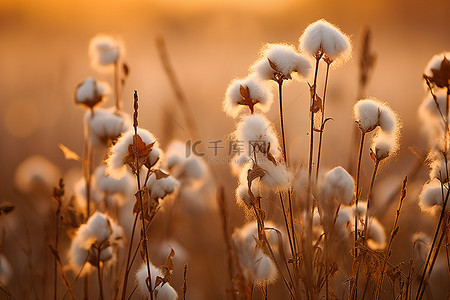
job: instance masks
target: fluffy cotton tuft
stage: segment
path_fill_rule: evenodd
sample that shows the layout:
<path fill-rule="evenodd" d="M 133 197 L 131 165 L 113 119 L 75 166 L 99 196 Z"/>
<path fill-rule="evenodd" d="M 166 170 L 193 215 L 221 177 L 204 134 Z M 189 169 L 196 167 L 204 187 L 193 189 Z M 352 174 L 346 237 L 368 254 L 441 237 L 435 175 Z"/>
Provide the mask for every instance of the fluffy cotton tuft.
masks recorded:
<path fill-rule="evenodd" d="M 419 206 L 423 212 L 431 214 L 435 214 L 441 210 L 440 206 L 442 206 L 446 197 L 448 192 L 446 188 L 441 186 L 440 180 L 434 179 L 424 185 L 421 193 L 419 196 Z M 447 205 L 446 210 L 449 210 L 450 206 L 449 203 L 450 201 L 447 201 Z"/>
<path fill-rule="evenodd" d="M 78 104 L 83 104 L 89 107 L 92 107 L 99 103 L 103 101 L 106 96 L 110 93 L 110 88 L 108 84 L 104 82 L 97 81 L 91 77 L 89 77 L 79 84 L 76 89 L 75 94 L 75 102 Z"/>
<path fill-rule="evenodd" d="M 261 183 L 271 189 L 277 190 L 277 191 L 289 189 L 292 181 L 292 175 L 289 171 L 284 163 L 279 163 L 276 165 L 271 161 L 267 159 L 260 159 L 257 165 L 264 169 L 265 173 L 261 178 Z"/>
<path fill-rule="evenodd" d="M 244 154 L 253 157 L 253 145 L 257 146 L 256 148 L 257 152 L 266 151 L 270 143 L 270 153 L 275 157 L 280 155 L 279 142 L 274 129 L 272 125 L 264 116 L 257 114 L 253 114 L 248 116 L 244 116 L 238 124 L 235 133 L 235 137 L 237 141 L 243 142 Z"/>
<path fill-rule="evenodd" d="M 89 127 L 90 131 L 90 142 L 93 147 L 108 146 L 108 141 L 112 141 L 118 138 L 122 133 L 127 131 L 131 129 L 132 125 L 130 117 L 126 114 L 122 112 L 116 113 L 114 108 L 96 108 L 94 111 L 90 110 L 86 111 L 85 116 L 85 120 Z"/>
<path fill-rule="evenodd" d="M 151 282 L 154 296 L 159 300 L 174 300 L 178 299 L 177 293 L 174 289 L 168 282 L 163 285 L 159 284 L 156 288 L 155 286 L 156 278 L 159 277 L 164 278 L 164 276 L 160 269 L 155 267 L 152 263 L 149 263 L 150 267 L 150 271 L 152 279 Z M 149 297 L 149 291 L 147 285 L 148 272 L 147 268 L 147 264 L 144 262 L 139 269 L 136 274 L 136 278 L 138 285 L 138 290 L 141 294 L 141 295 L 145 297 Z"/>
<path fill-rule="evenodd" d="M 382 160 L 388 157 L 394 155 L 398 148 L 398 139 L 394 136 L 386 134 L 382 131 L 379 131 L 375 137 L 373 139 L 371 147 L 372 152 L 375 156 L 377 160 Z"/>
<path fill-rule="evenodd" d="M 177 179 L 170 175 L 167 176 L 167 174 L 160 178 L 157 178 L 160 176 L 156 173 L 152 173 L 149 178 L 147 182 L 147 186 L 150 191 L 150 197 L 154 199 L 162 199 L 167 195 L 173 193 L 179 185 Z M 165 174 L 165 173 L 159 170 L 156 172 L 159 172 Z"/>
<path fill-rule="evenodd" d="M 49 192 L 57 184 L 60 177 L 60 171 L 58 167 L 43 156 L 38 155 L 34 155 L 27 158 L 19 164 L 15 172 L 14 180 L 17 188 L 24 193 Z"/>
<path fill-rule="evenodd" d="M 243 101 L 243 96 L 241 92 L 241 87 L 249 90 L 249 96 L 252 101 L 251 106 L 255 105 L 255 107 L 263 112 L 267 112 L 270 108 L 273 101 L 273 95 L 266 85 L 258 80 L 254 76 L 250 76 L 244 79 L 236 79 L 232 80 L 226 91 L 225 98 L 223 102 L 223 109 L 226 113 L 228 115 L 235 118 L 243 111 L 248 109 L 245 104 L 239 103 Z"/>
<path fill-rule="evenodd" d="M 124 47 L 122 42 L 110 36 L 104 35 L 99 35 L 91 39 L 89 46 L 89 55 L 91 59 L 91 65 L 96 69 L 100 71 L 109 71 L 111 70 L 110 66 L 118 62 L 120 58 L 124 56 Z"/>
<path fill-rule="evenodd" d="M 374 218 L 369 218 L 368 223 L 367 235 L 368 240 L 367 241 L 368 247 L 374 250 L 380 250 L 385 248 L 386 246 L 386 236 L 383 225 L 376 219 Z"/>
<path fill-rule="evenodd" d="M 299 74 L 293 77 L 296 79 L 306 78 L 311 70 L 311 66 L 308 60 L 298 53 L 293 46 L 285 44 L 267 44 L 263 49 L 261 53 L 261 57 L 251 68 L 261 80 L 275 80 L 275 81 L 292 79 L 292 75 Z M 275 70 L 269 62 L 269 59 L 276 68 Z M 281 78 L 277 78 L 277 73 L 280 73 Z"/>
<path fill-rule="evenodd" d="M 97 244 L 102 249 L 99 258 L 102 261 L 107 261 L 113 258 L 114 254 L 114 248 L 122 244 L 121 242 L 124 236 L 123 229 L 107 216 L 101 213 L 97 212 L 91 216 L 86 224 L 82 224 L 78 229 L 72 242 L 69 252 L 72 268 L 79 269 L 87 262 L 92 263 L 93 260 L 98 259 L 97 254 L 98 256 L 97 250 L 92 248 L 92 244 Z M 85 269 L 89 273 L 89 267 Z"/>
<path fill-rule="evenodd" d="M 188 153 L 186 149 L 186 144 L 178 140 L 173 140 L 169 145 L 166 152 L 165 159 L 167 163 L 167 167 L 176 178 L 201 179 L 205 177 L 208 173 L 208 168 L 204 160 L 193 153 L 186 157 Z"/>
<path fill-rule="evenodd" d="M 445 159 L 442 154 L 438 151 L 433 151 L 429 154 L 428 158 L 431 162 L 430 163 L 430 179 L 438 179 L 443 182 L 448 182 L 447 170 L 447 166 L 450 165 L 448 161 L 446 163 Z"/>
<path fill-rule="evenodd" d="M 129 146 L 133 144 L 134 130 L 129 130 L 121 135 L 116 144 L 110 148 L 110 154 L 107 160 L 107 172 L 114 178 L 120 178 L 124 176 L 126 171 L 125 159 L 129 152 L 128 150 Z M 141 138 L 143 142 L 147 145 L 154 143 L 152 150 L 148 158 L 151 165 L 155 164 L 159 159 L 161 152 L 158 142 L 152 133 L 144 129 L 138 128 L 138 134 Z"/>
<path fill-rule="evenodd" d="M 446 108 L 446 99 L 447 91 L 444 89 L 440 89 L 435 92 L 436 98 L 437 98 L 435 102 L 433 98 L 431 94 L 427 94 L 427 95 L 421 104 L 419 108 L 419 113 L 423 120 L 423 121 L 427 122 L 431 119 L 435 119 L 442 120 L 441 113 L 445 118 Z M 439 106 L 439 110 L 436 104 L 437 102 Z"/>
<path fill-rule="evenodd" d="M 366 133 L 372 131 L 378 126 L 384 131 L 389 134 L 395 134 L 398 130 L 399 125 L 398 120 L 396 113 L 385 104 L 375 99 L 365 99 L 357 101 L 353 108 L 353 115 L 355 120 L 358 124 L 361 130 Z"/>
<path fill-rule="evenodd" d="M 349 205 L 353 198 L 354 194 L 355 184 L 353 179 L 351 175 L 343 168 L 339 166 L 331 170 L 326 173 L 324 183 L 322 189 L 323 194 L 325 198 L 336 198 L 340 203 L 345 205 Z"/>
<path fill-rule="evenodd" d="M 441 64 L 445 57 L 448 59 L 450 59 L 450 52 L 442 52 L 442 53 L 434 55 L 428 63 L 426 67 L 425 66 L 424 74 L 430 77 L 434 76 L 433 75 L 432 69 L 439 70 L 441 66 Z"/>
<path fill-rule="evenodd" d="M 360 100 L 354 105 L 353 110 L 353 115 L 355 120 L 358 124 L 362 131 L 368 132 L 376 128 L 379 124 L 379 104 L 377 101 L 370 99 L 363 99 L 365 100 Z"/>
<path fill-rule="evenodd" d="M 120 194 L 126 196 L 133 195 L 136 190 L 136 185 L 134 177 L 128 172 L 122 177 L 118 179 L 111 177 L 106 171 L 106 165 L 102 165 L 97 167 L 94 174 L 95 178 L 95 182 L 98 190 L 104 193 L 109 195 L 116 194 Z"/>
<path fill-rule="evenodd" d="M 336 26 L 331 24 L 325 20 L 321 19 L 309 25 L 300 38 L 300 48 L 305 52 L 314 56 L 319 52 L 324 52 L 332 62 L 338 63 L 342 63 L 346 61 L 350 58 L 352 49 L 349 37 L 340 31 Z"/>

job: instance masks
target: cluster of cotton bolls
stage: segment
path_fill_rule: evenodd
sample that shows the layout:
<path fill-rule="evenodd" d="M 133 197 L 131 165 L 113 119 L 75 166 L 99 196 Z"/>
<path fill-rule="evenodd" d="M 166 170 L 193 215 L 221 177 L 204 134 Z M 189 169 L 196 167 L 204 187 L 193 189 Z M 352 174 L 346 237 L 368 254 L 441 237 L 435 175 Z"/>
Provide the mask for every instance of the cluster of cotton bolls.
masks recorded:
<path fill-rule="evenodd" d="M 179 140 L 172 140 L 166 148 L 164 167 L 171 172 L 172 176 L 178 180 L 180 186 L 177 199 L 181 208 L 180 212 L 196 215 L 216 209 L 216 201 L 214 201 L 216 193 L 215 183 L 212 177 L 209 168 L 203 158 L 192 153 L 187 157 L 186 144 Z"/>
<path fill-rule="evenodd" d="M 159 268 L 155 267 L 152 263 L 149 263 L 151 276 L 152 277 L 151 284 L 153 288 L 153 292 L 155 296 L 155 299 L 164 300 L 173 300 L 178 299 L 177 293 L 173 287 L 168 283 L 160 283 L 155 287 L 158 278 L 164 278 L 163 272 Z M 148 288 L 148 281 L 149 283 L 147 272 L 147 266 L 145 262 L 144 262 L 137 271 L 136 276 L 137 281 L 138 285 L 138 290 L 143 297 L 148 297 L 149 293 Z"/>
<path fill-rule="evenodd" d="M 276 266 L 270 257 L 264 253 L 261 245 L 258 245 L 258 228 L 254 222 L 250 222 L 235 230 L 232 237 L 234 243 L 241 268 L 246 281 L 252 284 L 265 284 L 274 282 L 276 278 L 277 274 Z M 266 235 L 269 243 L 274 245 L 277 244 L 277 236 L 273 231 L 269 231 Z M 273 224 L 270 222 L 266 222 L 266 228 L 273 228 Z"/>
<path fill-rule="evenodd" d="M 448 162 L 449 146 L 449 79 L 448 71 L 450 64 L 447 57 L 450 57 L 450 53 L 444 51 L 443 53 L 433 56 L 427 65 L 424 71 L 425 87 L 427 94 L 419 109 L 419 115 L 422 120 L 425 134 L 428 136 L 430 150 L 427 159 L 430 168 L 429 181 L 425 184 L 419 197 L 419 205 L 422 210 L 427 213 L 435 214 L 440 211 L 447 199 L 449 176 Z M 449 210 L 448 200 L 445 210 Z"/>
<path fill-rule="evenodd" d="M 91 267 L 98 267 L 100 262 L 104 264 L 115 260 L 117 249 L 120 246 L 124 244 L 124 233 L 122 227 L 115 223 L 113 219 L 102 213 L 96 212 L 88 219 L 87 223 L 80 226 L 76 232 L 69 250 L 71 265 L 77 273 L 83 267 L 83 274 L 88 274 L 93 268 Z"/>
<path fill-rule="evenodd" d="M 374 161 L 380 161 L 394 154 L 398 150 L 399 142 L 399 131 L 400 127 L 397 115 L 387 104 L 375 99 L 364 99 L 359 101 L 354 105 L 353 112 L 354 118 L 363 134 L 371 132 L 377 128 L 379 128 L 372 139 L 371 152 L 371 156 Z"/>

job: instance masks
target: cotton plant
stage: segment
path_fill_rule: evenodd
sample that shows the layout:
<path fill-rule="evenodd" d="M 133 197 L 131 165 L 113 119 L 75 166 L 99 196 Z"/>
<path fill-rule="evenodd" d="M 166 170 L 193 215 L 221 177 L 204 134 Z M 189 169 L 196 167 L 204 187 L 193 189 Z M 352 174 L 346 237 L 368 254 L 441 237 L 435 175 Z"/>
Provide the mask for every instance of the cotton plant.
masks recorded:
<path fill-rule="evenodd" d="M 432 57 L 428 63 L 424 71 L 424 86 L 429 94 L 422 103 L 419 109 L 419 113 L 422 118 L 425 128 L 429 129 L 429 146 L 430 150 L 427 160 L 430 166 L 429 181 L 426 182 L 419 197 L 419 205 L 422 211 L 438 216 L 437 226 L 434 234 L 433 241 L 430 246 L 420 280 L 417 297 L 421 297 L 425 291 L 425 284 L 430 276 L 432 270 L 443 241 L 444 236 L 448 237 L 448 232 L 446 225 L 449 219 L 448 206 L 449 171 L 448 164 L 449 140 L 449 109 L 450 87 L 450 63 L 447 57 L 450 53 L 444 52 Z"/>
<path fill-rule="evenodd" d="M 150 262 L 151 276 L 151 282 L 148 276 L 147 267 L 145 263 L 143 263 L 138 270 L 136 274 L 136 279 L 138 291 L 142 297 L 148 298 L 149 290 L 149 286 L 154 287 L 153 292 L 153 298 L 161 300 L 174 300 L 178 299 L 178 295 L 175 289 L 168 283 L 160 281 L 164 278 L 164 274 L 161 269 L 156 267 Z"/>
<path fill-rule="evenodd" d="M 99 282 L 100 298 L 104 299 L 103 291 L 102 270 L 109 263 L 113 263 L 116 259 L 118 248 L 123 245 L 123 229 L 118 225 L 109 217 L 101 213 L 95 212 L 89 219 L 86 224 L 81 225 L 76 232 L 70 247 L 69 254 L 71 267 L 77 272 L 81 271 L 84 276 L 97 269 Z"/>

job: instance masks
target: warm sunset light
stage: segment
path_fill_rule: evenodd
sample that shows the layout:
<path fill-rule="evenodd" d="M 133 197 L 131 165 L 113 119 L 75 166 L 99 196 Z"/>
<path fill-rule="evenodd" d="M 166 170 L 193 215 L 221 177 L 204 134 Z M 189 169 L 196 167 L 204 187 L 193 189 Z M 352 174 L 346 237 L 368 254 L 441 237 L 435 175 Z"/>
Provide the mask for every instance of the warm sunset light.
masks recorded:
<path fill-rule="evenodd" d="M 450 298 L 449 122 L 450 76 L 449 1 L 432 1 L 194 0 L 4 0 L 0 2 L 0 138 L 1 185 L 0 202 L 0 299 L 149 299 L 154 300 L 207 299 L 446 299 Z"/>

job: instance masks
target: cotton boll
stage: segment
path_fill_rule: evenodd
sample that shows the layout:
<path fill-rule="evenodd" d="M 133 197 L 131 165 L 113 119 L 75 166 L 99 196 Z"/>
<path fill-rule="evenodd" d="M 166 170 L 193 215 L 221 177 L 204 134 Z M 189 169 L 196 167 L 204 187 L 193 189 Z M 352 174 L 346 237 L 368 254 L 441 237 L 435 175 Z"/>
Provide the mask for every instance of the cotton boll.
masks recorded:
<path fill-rule="evenodd" d="M 448 192 L 445 187 L 441 187 L 441 183 L 436 179 L 434 179 L 425 184 L 419 197 L 419 206 L 423 212 L 436 215 L 435 214 L 443 208 L 439 207 L 442 206 L 446 197 Z M 446 209 L 448 210 L 450 206 L 448 200 Z"/>
<path fill-rule="evenodd" d="M 199 179 L 203 178 L 208 171 L 207 168 L 208 168 L 204 160 L 196 156 L 192 156 L 187 159 L 186 160 L 184 166 L 184 175 L 185 175 L 190 178 Z"/>
<path fill-rule="evenodd" d="M 398 119 L 394 111 L 389 107 L 385 104 L 379 104 L 379 112 L 380 110 L 379 119 L 379 124 L 382 130 L 389 134 L 393 134 L 397 131 L 398 125 Z"/>
<path fill-rule="evenodd" d="M 428 77 L 432 77 L 433 75 L 432 69 L 436 70 L 440 70 L 441 64 L 445 57 L 448 59 L 450 59 L 450 52 L 442 52 L 442 53 L 434 55 L 428 63 L 426 67 L 425 66 L 424 74 L 428 76 Z M 429 89 L 428 88 L 425 84 L 425 89 Z"/>
<path fill-rule="evenodd" d="M 115 145 L 110 148 L 110 154 L 107 160 L 107 172 L 114 178 L 120 178 L 125 175 L 126 167 L 124 160 L 129 153 L 129 146 L 133 144 L 134 129 L 122 134 Z M 150 164 L 154 164 L 159 158 L 161 154 L 161 150 L 159 149 L 159 145 L 156 139 L 153 134 L 148 131 L 144 129 L 138 128 L 138 134 L 142 140 L 147 146 L 153 143 L 152 151 L 150 152 L 149 159 Z"/>
<path fill-rule="evenodd" d="M 280 155 L 279 143 L 272 124 L 263 116 L 258 114 L 253 114 L 248 116 L 243 117 L 239 123 L 238 123 L 235 135 L 236 140 L 244 142 L 244 148 L 246 152 L 248 148 L 249 153 L 244 153 L 247 155 L 252 155 L 252 146 L 256 144 L 256 150 L 259 152 L 265 152 L 270 145 L 270 153 L 276 157 Z"/>
<path fill-rule="evenodd" d="M 360 100 L 354 105 L 353 110 L 353 115 L 355 120 L 363 132 L 368 132 L 376 128 L 379 124 L 379 116 L 380 112 L 379 107 L 379 102 L 371 99 L 363 99 L 365 100 Z"/>
<path fill-rule="evenodd" d="M 110 92 L 110 88 L 108 84 L 104 82 L 98 81 L 91 77 L 89 77 L 77 85 L 75 93 L 75 102 L 78 104 L 82 104 L 92 108 L 93 107 L 104 100 L 104 99 Z"/>
<path fill-rule="evenodd" d="M 243 154 L 239 155 L 236 155 L 231 158 L 231 162 L 230 164 L 231 170 L 233 175 L 238 177 L 241 173 L 243 169 L 244 165 L 246 165 L 251 159 L 247 156 Z"/>
<path fill-rule="evenodd" d="M 426 234 L 422 232 L 417 232 L 419 233 L 414 233 L 411 238 L 411 242 L 413 243 L 414 254 L 418 256 L 421 261 L 425 261 L 431 245 L 431 238 Z"/>
<path fill-rule="evenodd" d="M 164 276 L 160 269 L 155 267 L 152 263 L 149 262 L 150 267 L 151 279 L 151 283 L 153 290 L 154 297 L 155 295 L 158 300 L 174 300 L 179 298 L 176 292 L 173 288 L 168 282 L 163 285 L 159 284 L 156 288 L 155 286 L 156 278 L 159 277 L 163 278 Z M 147 284 L 148 273 L 147 264 L 144 262 L 139 269 L 136 274 L 136 278 L 138 285 L 138 290 L 141 294 L 141 295 L 145 297 L 149 297 L 149 292 Z"/>
<path fill-rule="evenodd" d="M 260 110 L 264 112 L 268 111 L 273 101 L 273 95 L 269 89 L 263 83 L 258 81 L 254 76 L 250 76 L 244 79 L 234 79 L 230 84 L 227 89 L 224 100 L 223 105 L 223 110 L 230 116 L 234 118 L 238 116 L 242 111 L 246 109 L 245 106 L 249 105 L 251 110 L 253 107 L 253 105 Z M 242 102 L 245 100 L 243 95 L 241 91 L 241 87 L 244 89 L 248 89 L 250 99 L 246 99 L 252 101 L 252 103 Z"/>
<path fill-rule="evenodd" d="M 450 166 L 450 164 L 447 160 L 447 164 L 446 162 L 442 155 L 439 155 L 432 159 L 430 163 L 430 179 L 438 179 L 443 182 L 448 182 L 447 169 L 448 166 Z"/>
<path fill-rule="evenodd" d="M 90 236 L 94 237 L 99 244 L 101 244 L 105 242 L 109 237 L 112 233 L 111 223 L 110 222 L 106 215 L 102 214 L 103 213 L 95 212 L 89 219 L 87 223 L 88 231 Z"/>
<path fill-rule="evenodd" d="M 367 230 L 367 235 L 368 240 L 367 241 L 368 247 L 374 250 L 380 250 L 385 248 L 386 246 L 386 237 L 385 233 L 384 228 L 380 222 L 377 219 L 373 218 L 369 218 L 368 222 L 369 224 Z"/>
<path fill-rule="evenodd" d="M 258 227 L 256 222 L 248 222 L 240 228 L 236 229 L 232 237 L 244 248 L 248 250 L 254 250 L 257 246 L 256 240 L 258 239 Z M 276 250 L 276 246 L 278 243 L 278 236 L 274 230 L 265 230 L 266 237 L 272 247 Z M 277 228 L 273 222 L 266 220 L 264 224 L 266 228 Z"/>
<path fill-rule="evenodd" d="M 86 185 L 85 180 L 84 178 L 80 178 L 75 184 L 74 189 L 75 201 L 75 205 L 78 209 L 79 210 L 85 212 L 87 207 L 87 200 Z M 91 184 L 90 189 L 90 194 L 89 192 L 90 197 L 90 201 L 97 204 L 101 202 L 103 198 L 101 194 L 97 189 L 95 185 Z"/>
<path fill-rule="evenodd" d="M 398 142 L 396 138 L 396 136 L 388 135 L 381 131 L 377 133 L 372 142 L 371 148 L 372 152 L 377 160 L 379 161 L 391 156 L 397 151 L 398 147 Z"/>
<path fill-rule="evenodd" d="M 172 140 L 166 149 L 166 157 L 167 167 L 170 171 L 173 167 L 180 165 L 185 161 L 187 153 L 186 152 L 186 148 L 187 148 L 186 144 L 182 142 L 179 140 Z"/>
<path fill-rule="evenodd" d="M 235 193 L 236 193 L 236 199 L 239 205 L 242 201 L 245 205 L 250 206 L 251 206 L 252 203 L 251 198 L 248 191 L 248 187 L 246 184 L 242 184 L 238 186 Z M 254 181 L 252 185 L 252 191 L 254 188 L 254 184 L 255 186 L 257 185 L 257 181 Z"/>
<path fill-rule="evenodd" d="M 89 55 L 91 59 L 91 63 L 92 67 L 99 71 L 104 71 L 108 72 L 112 70 L 111 66 L 119 61 L 119 60 L 124 54 L 124 47 L 122 42 L 110 36 L 104 35 L 99 35 L 91 39 L 89 46 Z"/>
<path fill-rule="evenodd" d="M 291 79 L 294 73 L 300 75 L 295 78 L 298 79 L 308 77 L 311 67 L 309 61 L 301 55 L 297 53 L 293 46 L 285 44 L 267 44 L 263 49 L 260 60 L 255 63 L 250 69 L 255 72 L 258 77 L 263 80 L 275 80 L 275 81 Z M 277 73 L 281 73 L 281 78 L 277 78 Z M 276 70 L 270 65 L 269 60 L 276 68 Z"/>
<path fill-rule="evenodd" d="M 147 182 L 147 187 L 150 191 L 150 197 L 154 199 L 162 199 L 167 195 L 173 193 L 174 191 L 179 185 L 178 181 L 174 177 L 164 173 L 164 172 L 159 170 L 158 173 L 152 173 L 149 178 Z"/>
<path fill-rule="evenodd" d="M 341 204 L 349 205 L 353 198 L 354 194 L 355 184 L 353 179 L 351 175 L 342 167 L 338 166 L 331 170 L 326 173 L 322 191 L 325 198 L 334 198 L 338 199 Z"/>
<path fill-rule="evenodd" d="M 118 179 L 114 178 L 110 176 L 106 173 L 106 165 L 101 165 L 95 169 L 95 180 L 97 188 L 100 191 L 107 194 L 117 194 L 115 193 L 121 194 L 127 196 L 133 195 L 137 188 L 136 187 L 135 178 L 127 171 L 122 178 Z"/>
<path fill-rule="evenodd" d="M 436 102 L 430 93 L 428 94 L 422 102 L 419 108 L 419 112 L 421 116 L 423 116 L 424 121 L 428 121 L 428 119 L 435 119 L 442 120 L 442 116 L 446 117 L 445 116 L 446 110 L 446 104 L 447 106 L 446 99 L 447 91 L 444 89 L 440 89 L 435 92 Z M 439 104 L 439 109 L 437 108 Z"/>
<path fill-rule="evenodd" d="M 113 141 L 119 137 L 122 133 L 127 131 L 132 128 L 131 121 L 130 117 L 126 114 L 122 112 L 115 112 L 115 108 L 96 108 L 94 111 L 90 110 L 86 111 L 85 120 L 89 127 L 90 131 L 90 142 L 92 146 L 97 148 L 103 146 L 107 146 L 109 140 Z"/>
<path fill-rule="evenodd" d="M 305 52 L 313 56 L 320 52 L 324 52 L 328 56 L 330 60 L 336 64 L 342 63 L 348 60 L 351 55 L 351 44 L 348 36 L 343 33 L 335 26 L 323 19 L 321 19 L 309 25 L 300 38 L 300 48 Z"/>
<path fill-rule="evenodd" d="M 255 275 L 254 281 L 258 284 L 271 283 L 275 281 L 276 279 L 277 274 L 277 270 L 275 265 L 271 258 L 266 255 L 262 254 L 258 254 L 261 255 L 257 260 L 256 262 Z"/>
<path fill-rule="evenodd" d="M 261 183 L 269 188 L 277 190 L 277 191 L 289 189 L 292 179 L 292 175 L 288 170 L 285 164 L 281 163 L 276 165 L 272 162 L 268 160 L 264 160 L 259 162 L 259 166 L 264 169 L 265 173 L 261 178 Z"/>
<path fill-rule="evenodd" d="M 8 283 L 12 275 L 13 271 L 13 270 L 10 264 L 4 255 L 0 254 L 0 284 L 4 286 L 6 286 Z"/>
<path fill-rule="evenodd" d="M 26 194 L 41 194 L 48 195 L 54 186 L 56 186 L 60 177 L 60 171 L 58 167 L 43 156 L 37 155 L 32 155 L 21 162 L 17 167 L 15 171 L 14 180 L 16 187 L 22 192 Z"/>

